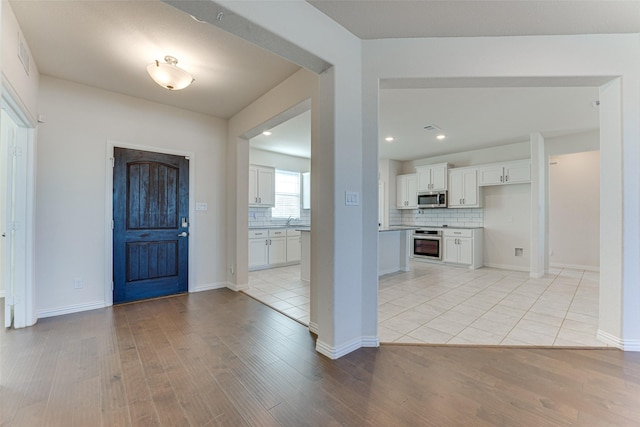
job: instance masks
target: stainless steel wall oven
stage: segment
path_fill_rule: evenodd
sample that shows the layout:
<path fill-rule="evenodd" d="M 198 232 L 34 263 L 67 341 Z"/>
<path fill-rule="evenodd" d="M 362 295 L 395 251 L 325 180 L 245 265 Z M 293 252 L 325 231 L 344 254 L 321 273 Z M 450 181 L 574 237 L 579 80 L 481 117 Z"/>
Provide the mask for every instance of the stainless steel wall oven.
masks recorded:
<path fill-rule="evenodd" d="M 442 259 L 442 234 L 440 230 L 426 229 L 416 229 L 412 235 L 411 252 L 412 257 L 425 259 L 440 260 Z"/>

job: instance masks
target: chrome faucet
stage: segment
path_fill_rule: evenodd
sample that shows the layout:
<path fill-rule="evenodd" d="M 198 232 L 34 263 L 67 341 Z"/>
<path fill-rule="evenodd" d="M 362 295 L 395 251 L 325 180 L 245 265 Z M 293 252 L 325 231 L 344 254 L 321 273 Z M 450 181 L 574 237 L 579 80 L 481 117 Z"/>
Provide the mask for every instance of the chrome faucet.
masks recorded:
<path fill-rule="evenodd" d="M 286 224 L 288 226 L 290 226 L 292 220 L 293 220 L 295 219 L 291 216 L 287 219 Z"/>

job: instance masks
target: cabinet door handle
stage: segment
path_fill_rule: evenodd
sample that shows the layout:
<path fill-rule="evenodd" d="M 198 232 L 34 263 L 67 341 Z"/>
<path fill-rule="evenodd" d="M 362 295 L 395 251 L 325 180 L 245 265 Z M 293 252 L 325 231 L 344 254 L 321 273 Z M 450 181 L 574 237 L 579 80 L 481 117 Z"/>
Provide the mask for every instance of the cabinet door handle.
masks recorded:
<path fill-rule="evenodd" d="M 462 200 L 464 205 L 465 203 L 466 205 L 466 199 L 463 198 Z"/>
<path fill-rule="evenodd" d="M 269 243 L 268 239 L 266 240 L 265 241 L 265 245 L 268 245 Z"/>
<path fill-rule="evenodd" d="M 507 176 L 506 174 L 505 181 L 508 182 L 509 178 L 508 174 Z"/>
<path fill-rule="evenodd" d="M 504 177 L 502 175 L 500 178 L 500 182 L 505 182 L 503 181 Z"/>

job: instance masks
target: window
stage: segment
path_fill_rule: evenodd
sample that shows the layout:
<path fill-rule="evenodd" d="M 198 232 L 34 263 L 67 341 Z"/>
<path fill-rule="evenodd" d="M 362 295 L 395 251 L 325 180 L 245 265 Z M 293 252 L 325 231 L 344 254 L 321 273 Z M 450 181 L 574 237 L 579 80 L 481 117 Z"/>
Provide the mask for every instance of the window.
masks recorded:
<path fill-rule="evenodd" d="M 275 178 L 275 206 L 272 210 L 272 218 L 288 219 L 289 218 L 300 218 L 300 173 L 296 172 L 280 170 L 276 169 Z"/>

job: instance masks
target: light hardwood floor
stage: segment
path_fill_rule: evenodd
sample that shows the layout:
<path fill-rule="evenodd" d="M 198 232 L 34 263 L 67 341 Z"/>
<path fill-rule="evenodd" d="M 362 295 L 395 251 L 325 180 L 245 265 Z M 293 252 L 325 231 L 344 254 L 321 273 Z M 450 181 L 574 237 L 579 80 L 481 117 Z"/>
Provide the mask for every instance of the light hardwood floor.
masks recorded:
<path fill-rule="evenodd" d="M 395 345 L 389 344 L 377 349 L 361 349 L 333 362 L 315 352 L 315 340 L 306 327 L 243 294 L 222 289 L 39 320 L 35 327 L 18 330 L 0 329 L 0 424 L 4 426 L 331 426 L 548 426 L 569 425 L 592 426 L 640 426 L 640 353 L 627 353 L 610 349 L 597 350 Z"/>

